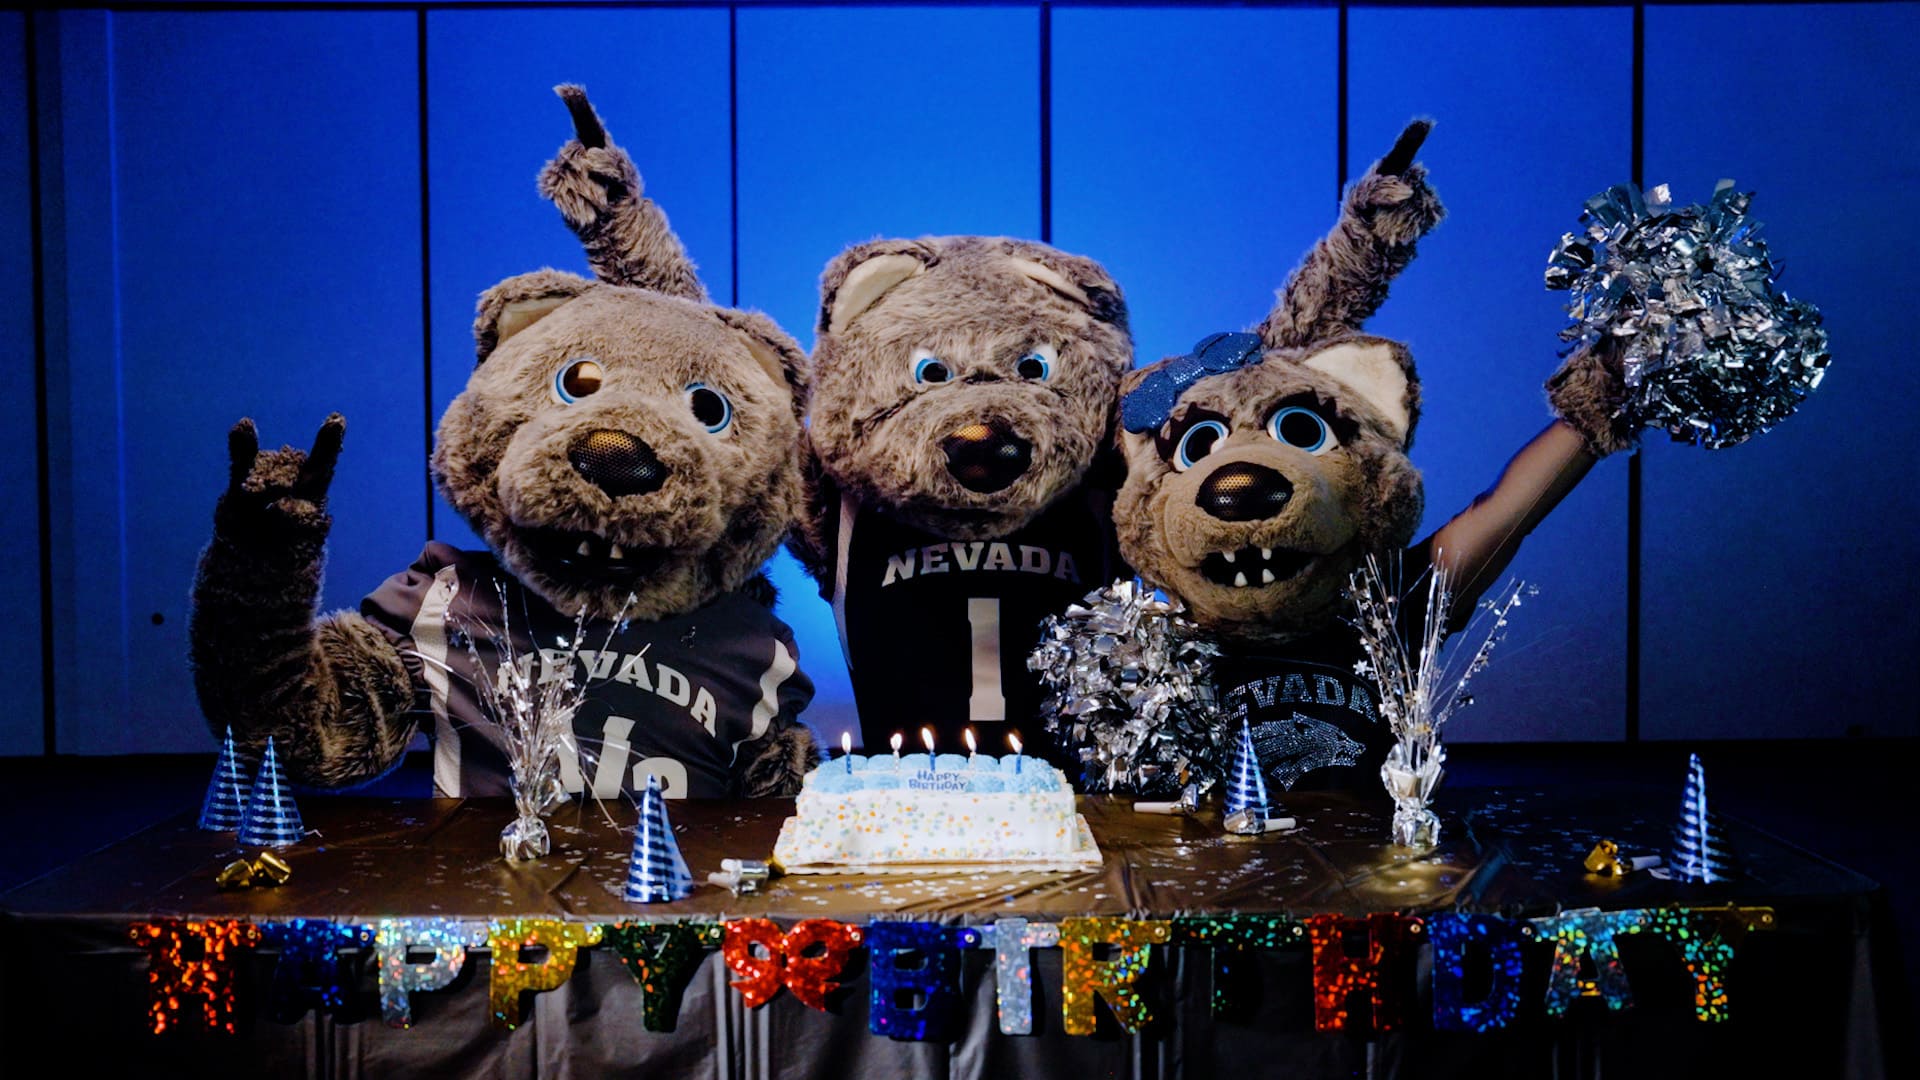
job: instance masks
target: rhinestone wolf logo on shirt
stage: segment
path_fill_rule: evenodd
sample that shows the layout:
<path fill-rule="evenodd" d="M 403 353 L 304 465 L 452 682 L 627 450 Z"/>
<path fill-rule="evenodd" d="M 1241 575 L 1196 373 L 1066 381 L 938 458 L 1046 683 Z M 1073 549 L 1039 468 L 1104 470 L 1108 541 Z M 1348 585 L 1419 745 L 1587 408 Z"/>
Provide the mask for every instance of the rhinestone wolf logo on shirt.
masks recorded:
<path fill-rule="evenodd" d="M 1321 768 L 1354 765 L 1364 752 L 1364 746 L 1334 725 L 1295 713 L 1288 719 L 1263 723 L 1251 730 L 1258 757 L 1268 772 L 1284 790 L 1289 790 L 1307 773 Z"/>

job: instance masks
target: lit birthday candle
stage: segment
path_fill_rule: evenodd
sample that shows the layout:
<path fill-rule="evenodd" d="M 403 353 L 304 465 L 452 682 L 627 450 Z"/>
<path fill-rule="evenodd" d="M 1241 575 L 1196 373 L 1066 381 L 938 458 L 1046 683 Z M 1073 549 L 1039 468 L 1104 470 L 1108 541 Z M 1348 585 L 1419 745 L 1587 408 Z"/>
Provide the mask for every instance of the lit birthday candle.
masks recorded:
<path fill-rule="evenodd" d="M 889 738 L 893 756 L 896 762 L 896 769 L 900 757 L 904 739 L 901 732 L 896 732 Z"/>
<path fill-rule="evenodd" d="M 929 771 L 935 771 L 934 736 L 930 727 L 923 727 L 921 732 L 923 744 L 927 750 L 929 762 Z"/>
<path fill-rule="evenodd" d="M 843 731 L 841 742 L 843 750 L 843 759 L 846 771 L 851 774 L 851 741 L 850 732 Z"/>
<path fill-rule="evenodd" d="M 976 753 L 976 740 L 972 729 L 968 726 L 963 733 L 963 740 L 968 750 L 968 765 L 971 769 L 975 763 Z"/>
<path fill-rule="evenodd" d="M 1009 732 L 1007 739 L 1014 752 L 1015 758 L 1015 773 L 1020 774 L 1022 762 L 1021 756 L 1022 750 L 1022 743 L 1017 733 Z"/>

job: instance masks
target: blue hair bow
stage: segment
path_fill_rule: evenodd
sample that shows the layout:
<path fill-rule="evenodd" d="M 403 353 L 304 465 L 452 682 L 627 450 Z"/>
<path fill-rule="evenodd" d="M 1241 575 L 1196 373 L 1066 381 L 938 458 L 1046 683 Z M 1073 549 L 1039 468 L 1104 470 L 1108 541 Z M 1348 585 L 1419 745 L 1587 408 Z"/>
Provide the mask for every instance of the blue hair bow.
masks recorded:
<path fill-rule="evenodd" d="M 1151 374 L 1122 399 L 1121 420 L 1125 430 L 1135 433 L 1153 432 L 1167 421 L 1178 398 L 1188 387 L 1205 377 L 1240 369 L 1258 361 L 1265 349 L 1257 334 L 1221 331 L 1201 339 L 1189 354 L 1175 358 Z"/>

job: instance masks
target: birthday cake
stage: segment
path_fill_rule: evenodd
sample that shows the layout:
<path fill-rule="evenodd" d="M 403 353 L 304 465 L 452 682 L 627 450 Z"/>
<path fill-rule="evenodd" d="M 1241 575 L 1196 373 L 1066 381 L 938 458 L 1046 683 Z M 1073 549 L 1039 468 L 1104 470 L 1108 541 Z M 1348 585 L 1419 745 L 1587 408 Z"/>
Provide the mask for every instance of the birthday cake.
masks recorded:
<path fill-rule="evenodd" d="M 1085 820 L 1077 813 L 1072 789 L 1061 771 L 1039 759 L 1020 756 L 915 755 L 842 756 L 810 772 L 796 801 L 796 814 L 784 823 L 774 851 L 774 861 L 786 873 L 951 872 L 982 869 L 1071 870 L 1098 867 L 1102 861 Z"/>

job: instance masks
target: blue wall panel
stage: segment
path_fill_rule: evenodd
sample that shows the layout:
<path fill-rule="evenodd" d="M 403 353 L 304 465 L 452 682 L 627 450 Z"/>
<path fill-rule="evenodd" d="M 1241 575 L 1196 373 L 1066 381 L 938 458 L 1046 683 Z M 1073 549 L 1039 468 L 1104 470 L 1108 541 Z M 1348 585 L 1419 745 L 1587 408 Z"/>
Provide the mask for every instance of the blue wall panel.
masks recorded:
<path fill-rule="evenodd" d="M 1896 686 L 1920 650 L 1920 625 L 1903 569 L 1920 556 L 1920 489 L 1910 478 L 1920 371 L 1912 356 L 1910 253 L 1920 246 L 1920 226 L 1908 208 L 1920 171 L 1920 70 L 1912 61 L 1912 43 L 1920 34 L 1920 4 L 1650 8 L 1646 27 L 1648 183 L 1670 182 L 1677 200 L 1701 201 L 1722 176 L 1757 194 L 1752 208 L 1787 270 L 1781 284 L 1825 311 L 1834 357 L 1831 375 L 1798 415 L 1765 437 L 1723 452 L 1650 444 L 1645 456 L 1644 731 L 1650 738 L 1838 735 L 1856 727 L 1873 734 L 1920 735 L 1920 712 Z"/>
<path fill-rule="evenodd" d="M 69 12 L 37 20 L 37 55 L 41 58 L 42 212 L 47 299 L 46 304 L 54 633 L 57 746 L 68 750 L 89 726 L 112 730 L 93 741 L 108 753 L 128 706 L 128 628 L 122 592 L 120 458 L 118 240 L 114 229 L 113 136 L 109 79 L 112 14 L 96 12 Z"/>
<path fill-rule="evenodd" d="M 738 103 L 740 300 L 768 313 L 810 347 L 821 271 L 842 248 L 876 237 L 971 233 L 1038 237 L 1040 223 L 1038 14 L 1031 9 L 742 10 L 738 15 Z"/>
<path fill-rule="evenodd" d="M 878 236 L 966 233 L 1037 236 L 1040 224 L 1038 14 L 1032 9 L 743 10 L 737 15 L 740 301 L 768 312 L 804 344 L 811 346 L 820 271 L 843 247 Z M 842 729 L 858 730 L 831 612 L 808 577 L 783 554 L 773 574 L 782 594 L 781 615 L 796 629 L 802 664 L 820 690 L 809 718 L 834 742 Z"/>
<path fill-rule="evenodd" d="M 414 26 L 401 13 L 189 14 L 114 15 L 108 24 L 108 175 L 68 177 L 71 184 L 107 184 L 113 197 L 107 219 L 71 223 L 75 232 L 109 230 L 117 253 L 118 334 L 113 349 L 76 348 L 68 357 L 72 396 L 99 399 L 71 428 L 75 517 L 112 522 L 112 532 L 84 533 L 73 576 L 118 576 L 119 605 L 80 611 L 72 632 L 81 642 L 123 640 L 124 665 L 91 670 L 87 678 L 125 686 L 124 708 L 63 711 L 60 749 L 86 753 L 201 749 L 208 744 L 186 667 L 187 588 L 225 475 L 225 430 L 242 414 L 256 418 L 265 443 L 307 445 L 328 410 L 345 412 L 350 428 L 331 503 L 335 519 L 325 603 L 346 607 L 418 551 L 425 517 Z M 69 326 L 87 314 L 69 309 Z"/>
<path fill-rule="evenodd" d="M 479 290 L 540 265 L 585 269 L 577 244 L 534 190 L 534 173 L 569 132 L 553 83 L 583 81 L 682 233 L 716 298 L 766 310 L 809 345 L 821 267 L 844 246 L 879 235 L 969 232 L 1040 234 L 1041 13 L 1031 7 L 783 8 L 739 9 L 732 85 L 725 9 L 432 11 L 426 21 L 432 373 L 424 368 L 416 16 L 411 12 L 67 12 L 39 19 L 55 619 L 61 750 L 104 753 L 205 747 L 185 663 L 186 591 L 224 473 L 224 431 L 240 414 L 256 416 L 269 443 L 305 444 L 330 408 L 349 415 L 326 603 L 344 607 L 415 555 L 429 528 L 424 452 L 431 425 L 471 372 L 470 312 Z M 1887 568 L 1914 554 L 1920 496 L 1868 456 L 1920 435 L 1904 401 L 1920 384 L 1895 328 L 1916 225 L 1884 204 L 1920 177 L 1920 78 L 1901 50 L 1920 28 L 1920 3 L 1647 8 L 1645 178 L 1697 200 L 1724 174 L 1753 190 L 1792 289 L 1823 306 L 1833 334 L 1835 374 L 1799 417 L 1754 444 L 1712 455 L 1650 439 L 1644 458 L 1643 733 L 1652 738 L 1920 733 L 1920 710 L 1895 707 L 1885 674 L 1920 647 L 1920 628 Z M 1552 368 L 1560 297 L 1538 287 L 1545 252 L 1591 192 L 1629 175 L 1632 16 L 1626 8 L 1353 8 L 1349 17 L 1349 175 L 1363 169 L 1414 114 L 1440 121 L 1424 157 L 1451 212 L 1371 328 L 1409 341 L 1423 369 L 1428 409 L 1413 456 L 1427 474 L 1430 529 L 1467 502 L 1547 419 L 1538 384 Z M 1142 361 L 1185 350 L 1202 332 L 1250 324 L 1335 210 L 1338 15 L 1330 8 L 1183 8 L 1056 8 L 1051 14 L 1051 218 L 1055 243 L 1102 260 L 1128 291 Z M 1457 738 L 1617 738 L 1625 727 L 1625 460 L 1604 463 L 1542 527 L 1513 569 L 1541 586 Z M 0 480 L 22 510 L 0 525 L 9 655 L 38 657 L 33 374 L 24 72 L 0 65 L 0 296 Z M 851 718 L 851 701 L 828 606 L 784 555 L 775 574 L 820 696 L 812 718 L 831 739 Z M 38 662 L 19 663 L 0 700 L 0 755 L 40 749 Z M 0 55 L 24 57 L 25 17 L 2 13 Z M 443 503 L 433 521 L 441 539 L 475 541 Z"/>
<path fill-rule="evenodd" d="M 615 140 L 633 156 L 651 197 L 664 208 L 696 263 L 711 294 L 724 304 L 732 289 L 729 105 L 727 14 L 720 10 L 573 11 L 441 11 L 428 14 L 428 175 L 430 196 L 434 423 L 467 381 L 475 365 L 471 324 L 477 295 L 505 277 L 550 266 L 590 275 L 579 244 L 535 186 L 536 173 L 572 133 L 568 112 L 551 89 L 562 81 L 584 84 Z M 434 530 L 438 538 L 465 548 L 483 546 L 456 512 L 436 495 Z"/>
<path fill-rule="evenodd" d="M 1631 11 L 1624 7 L 1553 10 L 1459 10 L 1357 9 L 1350 14 L 1349 177 L 1359 176 L 1388 149 L 1407 120 L 1428 115 L 1438 122 L 1421 155 L 1450 214 L 1427 240 L 1369 329 L 1408 342 L 1420 370 L 1425 404 L 1412 455 L 1426 479 L 1427 511 L 1422 536 L 1443 524 L 1495 480 L 1509 457 L 1551 420 L 1540 385 L 1556 366 L 1563 294 L 1547 293 L 1540 282 L 1546 254 L 1592 193 L 1629 177 L 1631 164 Z M 1477 686 L 1478 705 L 1458 715 L 1456 737 L 1464 739 L 1615 739 L 1624 735 L 1626 630 L 1626 460 L 1603 461 L 1526 543 L 1509 572 L 1539 586 L 1539 599 L 1522 609 L 1506 645 Z M 1580 78 L 1569 79 L 1563 43 L 1580 42 Z"/>
<path fill-rule="evenodd" d="M 583 84 L 615 141 L 633 156 L 648 193 L 668 213 L 712 294 L 723 304 L 732 292 L 732 173 L 728 124 L 728 16 L 717 10 L 662 12 L 431 12 L 426 19 L 426 55 L 434 344 L 434 424 L 475 367 L 471 316 L 481 291 L 508 277 L 549 266 L 591 276 L 578 241 L 533 184 L 542 166 L 573 132 L 553 85 Z M 440 539 L 467 549 L 483 546 L 457 512 L 437 496 L 433 530 Z"/>
<path fill-rule="evenodd" d="M 1328 226 L 1336 181 L 1337 23 L 1330 10 L 1062 10 L 1053 14 L 1052 156 L 1054 237 L 1059 246 L 1097 258 L 1115 275 L 1129 302 L 1139 364 L 1184 352 L 1208 332 L 1252 326 L 1265 315 L 1279 286 L 1307 246 Z M 1250 58 L 1247 63 L 1215 61 L 1227 55 Z"/>
<path fill-rule="evenodd" d="M 43 718 L 38 466 L 33 311 L 31 209 L 26 68 L 26 18 L 19 12 L 0 13 L 0 140 L 0 487 L 9 510 L 0 523 L 0 608 L 0 648 L 11 660 L 7 677 L 0 681 L 0 755 L 39 752 L 43 746 Z"/>

